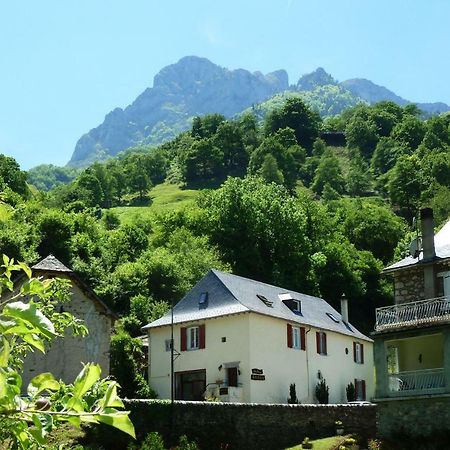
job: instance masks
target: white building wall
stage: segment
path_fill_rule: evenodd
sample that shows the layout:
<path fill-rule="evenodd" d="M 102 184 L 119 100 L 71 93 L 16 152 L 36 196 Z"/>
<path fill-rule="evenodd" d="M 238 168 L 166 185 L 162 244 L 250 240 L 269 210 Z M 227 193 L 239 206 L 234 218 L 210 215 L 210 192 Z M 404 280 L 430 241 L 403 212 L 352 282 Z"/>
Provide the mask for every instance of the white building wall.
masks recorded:
<path fill-rule="evenodd" d="M 218 380 L 225 380 L 225 370 L 218 371 L 218 367 L 228 362 L 239 362 L 240 375 L 238 381 L 242 389 L 242 401 L 264 403 L 287 403 L 290 383 L 295 383 L 297 396 L 302 403 L 315 403 L 315 387 L 319 381 L 318 370 L 325 379 L 330 390 L 329 403 L 346 403 L 346 386 L 356 378 L 366 380 L 366 396 L 368 400 L 373 396 L 374 378 L 372 343 L 354 339 L 350 336 L 306 326 L 306 351 L 287 347 L 287 321 L 253 313 L 248 313 L 187 324 L 182 326 L 205 324 L 206 348 L 202 350 L 183 351 L 175 361 L 175 372 L 206 369 L 206 384 L 214 383 Z M 150 384 L 156 391 L 160 398 L 170 398 L 170 352 L 165 352 L 165 340 L 170 338 L 170 325 L 160 328 L 150 329 L 149 338 L 149 376 Z M 316 347 L 316 331 L 325 331 L 327 335 L 327 355 L 318 355 Z M 353 359 L 353 341 L 364 343 L 364 364 L 356 364 Z M 252 369 L 261 369 L 265 377 L 265 381 L 251 380 Z M 180 351 L 180 325 L 175 325 L 174 330 L 175 349 Z M 222 337 L 226 337 L 226 343 L 222 343 Z"/>
<path fill-rule="evenodd" d="M 239 369 L 242 373 L 238 377 L 238 383 L 242 384 L 242 401 L 246 402 L 250 401 L 249 392 L 249 384 L 244 381 L 245 374 L 249 373 L 248 358 L 249 324 L 248 326 L 249 314 L 239 314 L 174 326 L 174 349 L 181 354 L 174 361 L 174 372 L 181 372 L 202 369 L 206 369 L 206 384 L 214 383 L 219 380 L 225 381 L 226 376 L 224 366 L 220 371 L 218 367 L 228 362 L 239 362 Z M 169 326 L 150 329 L 149 336 L 149 378 L 150 386 L 158 393 L 159 397 L 165 399 L 170 398 L 170 351 L 165 352 L 165 340 L 170 339 L 171 331 Z M 205 323 L 205 349 L 180 352 L 180 328 L 199 325 Z M 226 342 L 222 342 L 222 337 L 226 337 Z"/>

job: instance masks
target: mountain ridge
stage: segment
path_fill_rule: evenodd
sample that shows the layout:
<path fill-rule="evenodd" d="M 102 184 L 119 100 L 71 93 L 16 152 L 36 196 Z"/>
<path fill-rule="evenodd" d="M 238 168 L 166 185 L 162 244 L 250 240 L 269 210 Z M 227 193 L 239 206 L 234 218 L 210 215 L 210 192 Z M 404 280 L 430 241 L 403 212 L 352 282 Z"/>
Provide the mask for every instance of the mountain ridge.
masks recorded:
<path fill-rule="evenodd" d="M 284 92 L 301 92 L 309 104 L 318 105 L 317 109 L 324 115 L 338 114 L 344 108 L 362 102 L 372 103 L 383 100 L 391 100 L 403 105 L 411 103 L 386 88 L 378 85 L 369 80 L 357 78 L 338 82 L 322 68 L 301 76 L 296 85 L 289 86 L 288 73 L 282 69 L 264 75 L 260 71 L 253 72 L 243 69 L 230 70 L 215 64 L 206 58 L 194 56 L 185 56 L 175 63 L 162 68 L 154 77 L 153 86 L 145 89 L 131 104 L 124 108 L 116 108 L 107 114 L 103 122 L 82 136 L 76 144 L 72 157 L 67 165 L 71 167 L 83 167 L 97 160 L 103 160 L 127 148 L 139 145 L 156 145 L 171 139 L 191 126 L 193 117 L 210 113 L 219 113 L 229 118 Z M 419 108 L 434 114 L 450 110 L 449 106 L 444 103 L 418 103 Z"/>

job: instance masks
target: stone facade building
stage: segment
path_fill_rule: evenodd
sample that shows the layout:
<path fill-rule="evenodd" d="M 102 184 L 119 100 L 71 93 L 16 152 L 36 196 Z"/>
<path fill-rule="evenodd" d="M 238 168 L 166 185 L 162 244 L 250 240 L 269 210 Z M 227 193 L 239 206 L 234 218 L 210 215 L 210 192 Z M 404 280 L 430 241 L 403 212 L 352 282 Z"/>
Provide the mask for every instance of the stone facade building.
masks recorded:
<path fill-rule="evenodd" d="M 52 255 L 50 255 L 32 267 L 33 276 L 43 278 L 57 278 L 68 279 L 71 283 L 71 297 L 69 301 L 61 306 L 61 311 L 66 311 L 71 313 L 76 317 L 83 320 L 90 333 L 85 337 L 75 337 L 68 335 L 54 340 L 46 354 L 36 351 L 27 355 L 22 376 L 24 389 L 35 375 L 45 372 L 51 372 L 56 378 L 71 384 L 82 368 L 82 363 L 95 362 L 101 366 L 103 377 L 109 375 L 109 361 L 110 339 L 115 316 L 110 310 L 86 284 L 69 268 Z"/>
<path fill-rule="evenodd" d="M 387 436 L 403 431 L 411 435 L 438 433 L 448 428 L 447 423 L 441 419 L 450 415 L 450 220 L 435 236 L 432 210 L 428 208 L 421 211 L 421 245 L 412 246 L 416 253 L 401 260 L 386 268 L 384 272 L 393 276 L 395 288 L 395 305 L 377 308 L 375 331 L 372 335 L 374 339 L 374 358 L 376 369 L 376 385 L 375 400 L 379 406 L 380 421 L 379 425 L 381 434 Z M 434 414 L 438 404 L 441 411 L 439 415 Z"/>

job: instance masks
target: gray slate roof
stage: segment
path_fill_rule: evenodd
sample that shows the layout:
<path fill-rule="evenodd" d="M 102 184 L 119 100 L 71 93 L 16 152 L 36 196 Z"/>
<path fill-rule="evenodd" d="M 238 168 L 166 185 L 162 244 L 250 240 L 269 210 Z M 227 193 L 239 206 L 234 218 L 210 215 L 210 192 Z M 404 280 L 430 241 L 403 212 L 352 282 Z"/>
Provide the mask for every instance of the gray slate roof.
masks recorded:
<path fill-rule="evenodd" d="M 31 267 L 33 273 L 46 272 L 54 275 L 60 273 L 70 277 L 72 281 L 76 283 L 83 292 L 93 301 L 103 309 L 105 313 L 115 319 L 117 316 L 111 310 L 95 293 L 74 271 L 66 266 L 50 253 L 48 256 Z"/>
<path fill-rule="evenodd" d="M 436 260 L 442 259 L 442 260 L 450 258 L 450 219 L 439 232 L 434 235 L 435 246 Z M 413 258 L 411 255 L 389 266 L 384 269 L 385 272 L 392 272 L 404 268 L 417 265 L 423 263 L 423 252 L 421 251 L 418 258 Z"/>
<path fill-rule="evenodd" d="M 342 321 L 342 316 L 323 299 L 299 293 L 231 274 L 212 269 L 190 290 L 174 308 L 174 320 L 176 324 L 241 313 L 252 312 L 274 317 L 291 322 L 337 332 L 369 341 L 372 340 L 361 333 L 353 326 L 349 325 L 350 331 Z M 277 297 L 284 293 L 290 293 L 292 297 L 301 301 L 302 316 L 294 313 Z M 145 326 L 143 330 L 170 325 L 171 321 L 171 313 L 170 311 L 161 318 Z M 199 297 L 202 292 L 208 292 L 208 306 L 203 309 L 199 308 Z M 271 308 L 256 296 L 261 295 L 273 303 Z M 334 322 L 326 313 L 332 314 L 339 322 Z"/>
<path fill-rule="evenodd" d="M 54 256 L 51 254 L 31 267 L 33 270 L 38 271 L 61 272 L 66 273 L 72 273 L 73 271 L 67 267 Z"/>

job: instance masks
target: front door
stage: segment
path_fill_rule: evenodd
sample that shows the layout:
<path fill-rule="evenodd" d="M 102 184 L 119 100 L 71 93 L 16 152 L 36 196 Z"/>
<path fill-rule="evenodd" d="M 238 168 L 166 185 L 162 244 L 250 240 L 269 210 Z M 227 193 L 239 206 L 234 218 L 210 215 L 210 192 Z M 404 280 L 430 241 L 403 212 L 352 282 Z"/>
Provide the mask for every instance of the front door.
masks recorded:
<path fill-rule="evenodd" d="M 204 400 L 204 395 L 206 388 L 206 370 L 196 370 L 194 371 L 180 372 L 176 373 L 176 399 L 179 400 L 196 401 L 200 401 Z"/>

